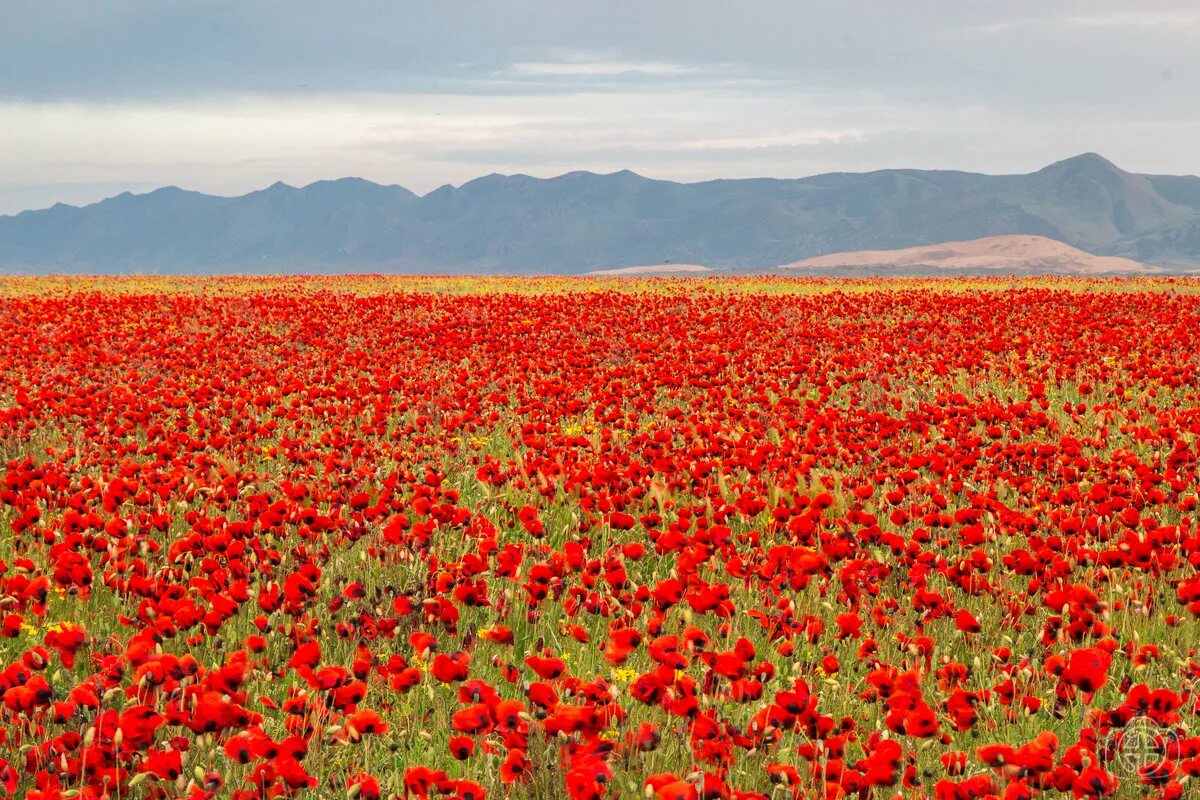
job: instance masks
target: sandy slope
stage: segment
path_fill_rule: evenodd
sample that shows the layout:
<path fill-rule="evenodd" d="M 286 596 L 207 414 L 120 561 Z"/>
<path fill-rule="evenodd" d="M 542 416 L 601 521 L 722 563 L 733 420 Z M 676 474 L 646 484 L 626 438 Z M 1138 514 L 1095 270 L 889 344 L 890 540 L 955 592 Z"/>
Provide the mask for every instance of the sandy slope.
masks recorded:
<path fill-rule="evenodd" d="M 586 275 L 605 277 L 668 275 L 691 273 L 703 273 L 713 271 L 709 267 L 693 264 L 660 264 L 658 265 L 642 265 L 587 272 Z"/>
<path fill-rule="evenodd" d="M 1160 272 L 1159 268 L 1125 258 L 1097 256 L 1045 237 L 1032 235 L 1000 235 L 971 240 L 892 250 L 841 252 L 807 259 L 784 265 L 780 268 L 814 270 L 852 267 L 859 268 L 882 267 L 923 267 L 953 270 L 974 270 L 1084 274 L 1145 273 Z"/>

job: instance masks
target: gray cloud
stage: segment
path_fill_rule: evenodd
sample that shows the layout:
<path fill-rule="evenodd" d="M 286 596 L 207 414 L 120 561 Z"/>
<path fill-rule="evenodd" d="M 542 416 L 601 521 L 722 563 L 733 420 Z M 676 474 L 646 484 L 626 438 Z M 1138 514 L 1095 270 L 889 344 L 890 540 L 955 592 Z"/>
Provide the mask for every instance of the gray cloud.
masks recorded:
<path fill-rule="evenodd" d="M 1200 15 L 1193 2 L 847 2 L 664 0 L 649 3 L 542 0 L 414 2 L 305 2 L 14 0 L 0 10 L 0 213 L 43 204 L 53 197 L 71 202 L 92 201 L 115 189 L 174 184 L 234 194 L 280 179 L 295 183 L 353 173 L 422 190 L 494 170 L 545 174 L 578 168 L 634 170 L 679 179 L 913 166 L 1021 172 L 1082 150 L 1099 150 L 1130 170 L 1200 172 L 1200 155 L 1192 144 L 1199 129 Z"/>

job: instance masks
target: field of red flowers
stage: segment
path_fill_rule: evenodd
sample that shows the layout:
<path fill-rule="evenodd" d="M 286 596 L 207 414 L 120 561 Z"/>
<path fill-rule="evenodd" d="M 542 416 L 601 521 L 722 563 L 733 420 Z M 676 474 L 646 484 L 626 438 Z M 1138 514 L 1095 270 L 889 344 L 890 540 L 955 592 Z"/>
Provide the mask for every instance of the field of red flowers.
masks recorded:
<path fill-rule="evenodd" d="M 1199 624 L 1200 286 L 1180 282 L 946 281 L 613 281 L 359 278 L 6 280 L 0 292 L 0 797 L 52 798 L 653 798 L 657 799 L 1183 797 L 1200 785 Z"/>

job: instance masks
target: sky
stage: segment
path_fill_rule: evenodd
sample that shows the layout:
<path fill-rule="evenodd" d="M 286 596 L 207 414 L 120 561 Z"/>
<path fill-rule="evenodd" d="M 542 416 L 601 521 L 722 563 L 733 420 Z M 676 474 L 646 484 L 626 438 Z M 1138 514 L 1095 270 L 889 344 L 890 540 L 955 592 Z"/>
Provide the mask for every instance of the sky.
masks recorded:
<path fill-rule="evenodd" d="M 1083 152 L 1096 151 L 1132 172 L 1200 174 L 1200 4 L 1187 2 L 956 0 L 927 1 L 677 0 L 457 0 L 308 2 L 304 0 L 4 0 L 0 5 L 0 214 L 174 185 L 228 196 L 282 181 L 295 185 L 351 175 L 422 192 L 494 172 L 551 176 L 575 170 L 609 172 L 627 168 L 650 177 L 686 181 L 725 177 L 797 177 L 824 172 L 906 167 L 1020 173 Z"/>

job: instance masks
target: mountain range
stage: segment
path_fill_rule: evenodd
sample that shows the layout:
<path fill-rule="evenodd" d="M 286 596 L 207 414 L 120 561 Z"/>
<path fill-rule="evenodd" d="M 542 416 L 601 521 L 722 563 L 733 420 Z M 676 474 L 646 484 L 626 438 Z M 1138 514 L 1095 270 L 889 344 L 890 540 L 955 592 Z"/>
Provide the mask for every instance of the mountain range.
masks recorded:
<path fill-rule="evenodd" d="M 220 197 L 169 187 L 138 195 L 126 193 L 83 207 L 62 205 L 0 217 L 0 272 L 142 272 L 165 273 L 255 272 L 582 273 L 637 265 L 692 264 L 737 271 L 762 270 L 840 251 L 885 250 L 1011 234 L 1041 235 L 1097 255 L 1122 257 L 1180 272 L 1200 269 L 1200 177 L 1127 173 L 1099 155 L 1089 153 L 1060 161 L 1027 175 L 991 175 L 954 171 L 891 169 L 865 173 L 832 173 L 797 179 L 733 179 L 686 183 L 649 179 L 628 171 L 605 174 L 573 172 L 549 179 L 494 174 L 420 196 L 404 188 L 353 178 L 318 182 L 299 188 L 280 183 L 239 197 Z"/>

